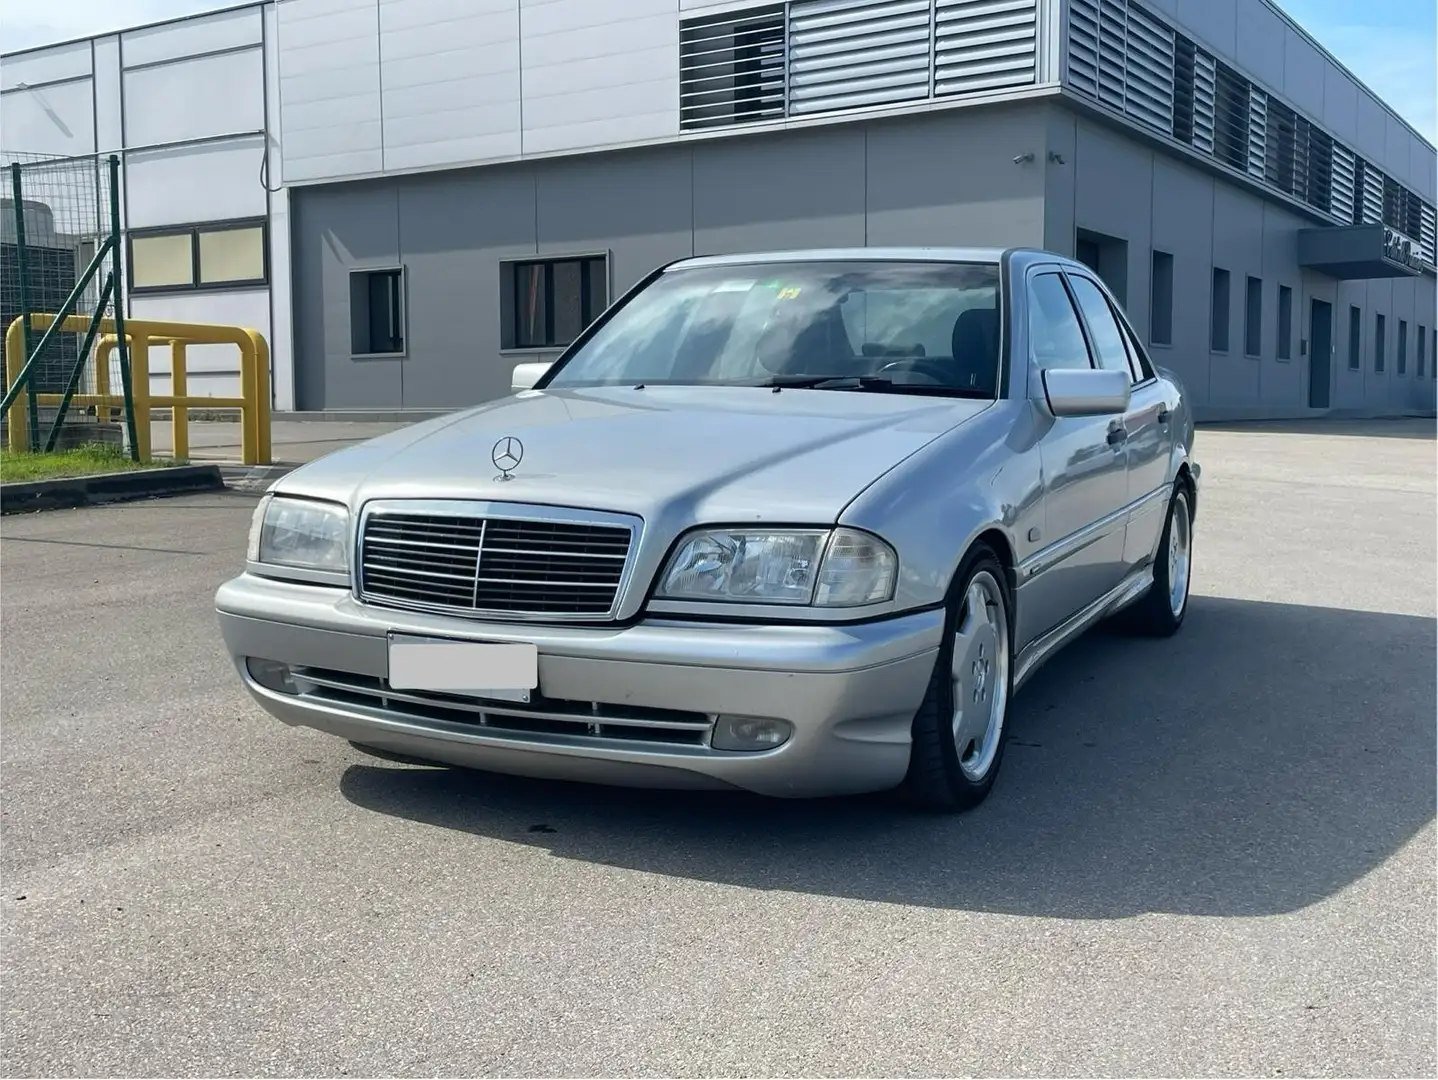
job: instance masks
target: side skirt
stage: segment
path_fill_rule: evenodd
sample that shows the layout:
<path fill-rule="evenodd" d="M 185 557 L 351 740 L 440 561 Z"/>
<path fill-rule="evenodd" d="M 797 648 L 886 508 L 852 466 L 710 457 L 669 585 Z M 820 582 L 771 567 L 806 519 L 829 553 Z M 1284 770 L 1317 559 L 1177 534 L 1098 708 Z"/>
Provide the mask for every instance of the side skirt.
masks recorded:
<path fill-rule="evenodd" d="M 1128 575 L 1118 586 L 1077 613 L 1064 623 L 1036 639 L 1023 649 L 1016 659 L 1013 685 L 1015 692 L 1035 673 L 1040 666 L 1066 645 L 1104 618 L 1139 600 L 1154 585 L 1153 568 L 1151 564 L 1137 569 Z"/>

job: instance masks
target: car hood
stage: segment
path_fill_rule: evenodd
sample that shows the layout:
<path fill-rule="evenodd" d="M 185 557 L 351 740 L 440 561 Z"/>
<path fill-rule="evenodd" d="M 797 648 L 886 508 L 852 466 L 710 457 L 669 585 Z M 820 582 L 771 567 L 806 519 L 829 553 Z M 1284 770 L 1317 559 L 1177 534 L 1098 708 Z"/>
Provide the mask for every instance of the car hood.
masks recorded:
<path fill-rule="evenodd" d="M 635 513 L 650 520 L 799 523 L 832 523 L 862 489 L 937 436 L 972 417 L 992 403 L 945 398 L 823 390 L 658 386 L 529 391 L 435 420 L 419 423 L 324 457 L 287 475 L 273 490 L 340 500 L 354 507 L 371 500 L 400 498 L 498 500 Z M 496 442 L 508 436 L 522 443 L 522 458 L 505 480 L 493 461 Z"/>

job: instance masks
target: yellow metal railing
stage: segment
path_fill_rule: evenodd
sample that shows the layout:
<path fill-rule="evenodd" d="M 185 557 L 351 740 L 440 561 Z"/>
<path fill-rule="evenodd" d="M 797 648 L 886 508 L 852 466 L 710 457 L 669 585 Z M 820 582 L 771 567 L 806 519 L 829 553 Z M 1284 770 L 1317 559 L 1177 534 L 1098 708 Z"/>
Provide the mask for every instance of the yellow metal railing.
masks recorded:
<path fill-rule="evenodd" d="M 241 454 L 244 465 L 271 464 L 271 434 L 269 352 L 266 340 L 259 332 L 236 326 L 126 319 L 124 323 L 131 369 L 131 391 L 136 419 L 135 439 L 140 459 L 150 459 L 152 409 L 172 409 L 172 452 L 175 458 L 187 458 L 189 451 L 189 409 L 238 409 L 241 413 Z M 236 398 L 187 395 L 186 349 L 189 345 L 233 344 L 239 349 L 241 396 Z M 111 392 L 109 360 L 118 343 L 113 320 L 105 318 L 99 328 L 103 336 L 96 345 L 95 394 L 75 394 L 70 400 L 71 406 L 96 408 L 107 420 L 113 410 L 124 410 L 124 397 Z M 5 334 L 6 386 L 13 385 L 26 363 L 22 319 L 14 319 Z M 30 449 L 27 417 L 29 388 L 17 394 L 9 409 L 9 447 L 19 452 Z M 150 394 L 150 346 L 170 344 L 171 366 L 171 394 Z M 84 335 L 91 319 L 76 315 L 65 318 L 60 330 Z M 32 314 L 32 329 L 42 332 L 56 321 L 54 315 Z M 63 394 L 37 394 L 36 403 L 42 406 L 60 406 Z"/>

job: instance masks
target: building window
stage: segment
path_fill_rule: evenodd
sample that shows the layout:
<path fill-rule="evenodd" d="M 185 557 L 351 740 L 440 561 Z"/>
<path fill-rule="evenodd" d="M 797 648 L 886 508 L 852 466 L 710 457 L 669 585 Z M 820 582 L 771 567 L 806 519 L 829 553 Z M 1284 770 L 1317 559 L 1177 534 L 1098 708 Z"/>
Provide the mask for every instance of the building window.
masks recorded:
<path fill-rule="evenodd" d="M 1150 326 L 1150 340 L 1153 345 L 1172 345 L 1173 309 L 1173 254 L 1155 250 L 1152 255 Z"/>
<path fill-rule="evenodd" d="M 1406 375 L 1407 367 L 1407 348 L 1408 324 L 1406 320 L 1400 320 L 1398 324 L 1398 333 L 1396 363 L 1396 373 L 1400 376 Z"/>
<path fill-rule="evenodd" d="M 1359 370 L 1361 365 L 1361 309 L 1356 306 L 1350 306 L 1349 333 L 1349 349 L 1348 366 L 1350 370 Z"/>
<path fill-rule="evenodd" d="M 1280 285 L 1278 293 L 1278 319 L 1276 357 L 1280 360 L 1290 360 L 1292 355 L 1292 291 L 1290 287 Z"/>
<path fill-rule="evenodd" d="M 1245 355 L 1256 358 L 1261 356 L 1262 304 L 1262 295 L 1263 285 L 1261 279 L 1249 276 L 1246 279 L 1245 316 Z"/>
<path fill-rule="evenodd" d="M 608 305 L 608 256 L 598 255 L 547 260 L 506 263 L 502 275 L 502 291 L 506 293 L 501 331 L 502 347 L 508 349 L 561 349 L 568 346 Z"/>
<path fill-rule="evenodd" d="M 1375 315 L 1375 337 L 1374 368 L 1375 373 L 1381 373 L 1385 372 L 1386 317 L 1380 313 Z"/>
<path fill-rule="evenodd" d="M 1230 274 L 1228 270 L 1214 267 L 1212 273 L 1211 321 L 1210 347 L 1213 352 L 1226 352 L 1229 348 L 1230 324 Z"/>
<path fill-rule="evenodd" d="M 1425 375 L 1426 351 L 1426 327 L 1420 324 L 1417 328 L 1416 353 L 1416 377 L 1421 378 Z"/>
<path fill-rule="evenodd" d="M 361 357 L 402 355 L 405 351 L 405 306 L 404 271 L 399 266 L 351 270 L 350 280 L 351 356 Z"/>
<path fill-rule="evenodd" d="M 268 276 L 267 228 L 263 220 L 251 219 L 130 232 L 128 237 L 130 287 L 135 292 L 165 292 L 259 286 L 267 284 Z"/>

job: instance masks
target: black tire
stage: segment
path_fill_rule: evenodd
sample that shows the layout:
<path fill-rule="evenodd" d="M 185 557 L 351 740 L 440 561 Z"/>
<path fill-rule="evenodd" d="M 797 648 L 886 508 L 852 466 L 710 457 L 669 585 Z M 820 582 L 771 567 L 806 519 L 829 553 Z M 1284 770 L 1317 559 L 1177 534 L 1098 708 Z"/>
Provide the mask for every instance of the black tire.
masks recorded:
<path fill-rule="evenodd" d="M 958 813 L 977 807 L 987 797 L 1001 768 L 1007 736 L 1004 725 L 999 728 L 994 756 L 980 779 L 971 778 L 960 765 L 960 755 L 953 731 L 954 714 L 953 653 L 970 586 L 980 574 L 987 574 L 996 584 L 1005 626 L 1004 702 L 1005 714 L 1012 695 L 1012 605 L 1007 574 L 1001 562 L 987 546 L 978 546 L 966 558 L 955 577 L 946 608 L 944 634 L 925 697 L 913 720 L 911 757 L 908 772 L 898 791 L 902 799 L 913 807 L 935 812 Z"/>
<path fill-rule="evenodd" d="M 1181 478 L 1175 485 L 1171 497 L 1154 567 L 1154 582 L 1148 592 L 1138 601 L 1118 614 L 1118 624 L 1126 631 L 1143 636 L 1158 637 L 1172 637 L 1183 624 L 1189 605 L 1189 586 L 1192 574 L 1193 513 L 1192 492 Z M 1182 600 L 1175 613 L 1172 597 L 1171 563 L 1169 553 L 1177 517 L 1180 521 L 1188 541 L 1188 569 L 1182 587 Z"/>

